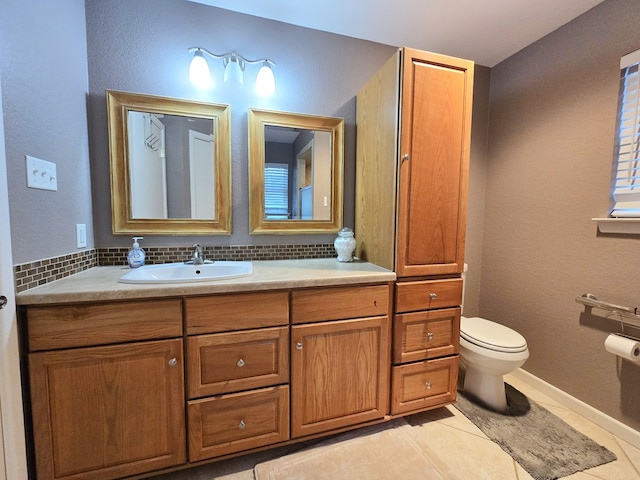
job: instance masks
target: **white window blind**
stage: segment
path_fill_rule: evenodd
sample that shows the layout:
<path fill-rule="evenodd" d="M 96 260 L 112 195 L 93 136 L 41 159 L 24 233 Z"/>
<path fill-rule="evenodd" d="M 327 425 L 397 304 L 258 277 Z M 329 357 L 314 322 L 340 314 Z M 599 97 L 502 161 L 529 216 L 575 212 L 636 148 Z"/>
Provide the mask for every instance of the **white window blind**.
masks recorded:
<path fill-rule="evenodd" d="M 287 164 L 269 163 L 265 163 L 265 215 L 267 219 L 285 219 L 290 218 L 288 198 L 288 185 L 289 169 Z"/>
<path fill-rule="evenodd" d="M 616 143 L 617 154 L 613 185 L 614 206 L 610 214 L 613 217 L 640 217 L 640 80 L 638 68 L 640 63 L 640 49 L 623 57 L 621 61 L 621 73 L 619 101 L 618 132 Z"/>

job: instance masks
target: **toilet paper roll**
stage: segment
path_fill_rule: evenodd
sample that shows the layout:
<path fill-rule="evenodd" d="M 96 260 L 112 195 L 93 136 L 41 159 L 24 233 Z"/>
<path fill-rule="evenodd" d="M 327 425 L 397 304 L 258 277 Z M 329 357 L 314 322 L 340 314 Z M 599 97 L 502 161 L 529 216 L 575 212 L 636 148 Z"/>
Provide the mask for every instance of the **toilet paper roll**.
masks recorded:
<path fill-rule="evenodd" d="M 606 351 L 633 362 L 636 363 L 640 363 L 640 341 L 635 339 L 618 334 L 610 334 L 605 341 L 605 347 Z"/>

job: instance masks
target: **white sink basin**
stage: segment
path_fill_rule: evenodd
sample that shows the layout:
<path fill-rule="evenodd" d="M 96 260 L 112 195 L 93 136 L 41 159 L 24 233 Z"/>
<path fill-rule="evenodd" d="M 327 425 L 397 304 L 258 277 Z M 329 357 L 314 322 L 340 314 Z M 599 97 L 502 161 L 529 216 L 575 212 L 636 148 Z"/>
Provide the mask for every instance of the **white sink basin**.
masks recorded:
<path fill-rule="evenodd" d="M 248 261 L 215 261 L 214 263 L 210 263 L 199 265 L 180 263 L 174 263 L 143 266 L 132 270 L 120 277 L 119 282 L 126 283 L 175 283 L 196 282 L 220 280 L 239 277 L 249 276 L 253 274 L 252 262 Z"/>

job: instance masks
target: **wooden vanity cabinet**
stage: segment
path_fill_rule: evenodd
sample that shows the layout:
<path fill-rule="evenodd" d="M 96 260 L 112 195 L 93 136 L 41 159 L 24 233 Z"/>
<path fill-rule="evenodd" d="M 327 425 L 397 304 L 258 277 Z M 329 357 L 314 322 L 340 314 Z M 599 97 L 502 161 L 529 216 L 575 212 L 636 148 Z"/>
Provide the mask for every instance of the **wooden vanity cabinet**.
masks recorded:
<path fill-rule="evenodd" d="M 391 414 L 404 414 L 452 403 L 456 399 L 460 332 L 460 319 L 462 295 L 462 279 L 439 279 L 441 280 L 403 281 L 397 282 L 395 288 L 395 306 L 393 352 Z"/>
<path fill-rule="evenodd" d="M 181 299 L 74 305 L 26 308 L 30 393 L 37 476 L 39 480 L 61 479 L 80 480 L 121 478 L 186 462 L 184 404 L 184 378 Z"/>
<path fill-rule="evenodd" d="M 356 210 L 355 235 L 358 241 L 356 255 L 362 259 L 395 271 L 399 277 L 442 275 L 460 275 L 463 271 L 474 67 L 473 62 L 403 47 L 398 51 L 357 94 Z"/>
<path fill-rule="evenodd" d="M 44 306 L 30 305 L 21 310 L 28 361 L 32 431 L 37 478 L 41 480 L 114 480 L 170 471 L 184 465 L 323 435 L 390 418 L 392 282 L 380 283 L 244 292 L 170 298 Z"/>
<path fill-rule="evenodd" d="M 298 289 L 292 292 L 291 363 L 291 429 L 293 438 L 319 433 L 384 418 L 388 414 L 389 396 L 390 332 L 390 285 Z"/>
<path fill-rule="evenodd" d="M 465 238 L 474 63 L 469 61 L 403 47 L 398 51 L 359 92 L 357 98 L 356 213 L 355 220 L 356 256 L 395 271 L 397 275 L 394 300 L 391 414 L 404 414 L 451 403 L 456 397 L 459 344 L 459 329 Z"/>
<path fill-rule="evenodd" d="M 189 459 L 194 462 L 289 440 L 289 291 L 276 291 L 191 297 L 185 299 L 187 334 L 187 388 L 189 399 L 187 406 L 189 429 Z"/>

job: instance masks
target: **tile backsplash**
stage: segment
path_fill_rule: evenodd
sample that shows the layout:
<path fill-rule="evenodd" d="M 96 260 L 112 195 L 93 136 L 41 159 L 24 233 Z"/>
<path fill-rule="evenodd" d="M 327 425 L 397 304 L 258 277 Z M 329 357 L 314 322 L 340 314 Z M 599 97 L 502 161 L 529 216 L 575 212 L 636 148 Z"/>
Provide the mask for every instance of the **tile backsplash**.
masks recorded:
<path fill-rule="evenodd" d="M 130 247 L 104 248 L 87 250 L 62 256 L 14 265 L 14 273 L 16 292 L 21 292 L 74 274 L 96 266 L 118 266 L 127 264 L 126 257 Z M 310 244 L 308 245 L 288 245 L 202 246 L 204 257 L 211 260 L 272 260 L 318 258 L 330 258 L 336 256 L 333 244 Z M 182 247 L 144 247 L 147 264 L 155 264 L 177 262 L 188 260 L 193 252 L 192 248 Z"/>
<path fill-rule="evenodd" d="M 55 281 L 98 265 L 97 261 L 98 255 L 97 250 L 93 249 L 51 258 L 39 260 L 22 264 L 14 265 L 14 275 L 16 292 L 18 293 L 41 285 Z"/>

